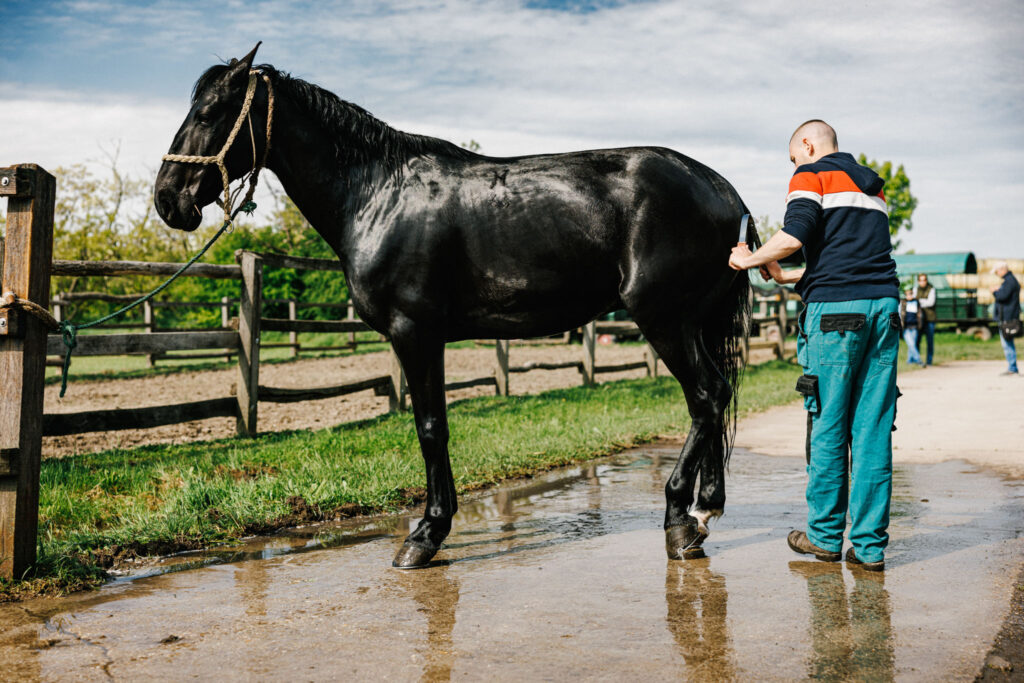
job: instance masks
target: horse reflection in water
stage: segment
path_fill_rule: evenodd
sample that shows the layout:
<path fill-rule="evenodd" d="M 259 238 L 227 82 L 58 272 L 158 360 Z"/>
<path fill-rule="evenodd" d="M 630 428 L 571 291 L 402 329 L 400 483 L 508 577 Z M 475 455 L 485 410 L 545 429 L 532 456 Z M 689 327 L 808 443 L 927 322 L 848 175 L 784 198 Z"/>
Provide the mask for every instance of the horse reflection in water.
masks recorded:
<path fill-rule="evenodd" d="M 242 59 L 211 67 L 196 81 L 190 110 L 168 150 L 175 158 L 161 164 L 154 190 L 157 212 L 171 228 L 194 230 L 201 222 L 200 209 L 216 200 L 222 189 L 219 168 L 187 161 L 220 151 L 238 130 L 224 157 L 228 178 L 239 179 L 264 158 L 298 208 L 338 255 L 360 319 L 389 338 L 407 377 L 427 479 L 426 513 L 394 558 L 396 568 L 426 567 L 449 533 L 458 502 L 450 462 L 443 351 L 447 341 L 542 336 L 572 330 L 609 311 L 626 309 L 682 387 L 693 424 L 666 487 L 665 540 L 669 558 L 679 559 L 705 541 L 708 520 L 721 514 L 725 501 L 725 467 L 731 447 L 739 366 L 735 359 L 749 316 L 749 281 L 726 265 L 746 208 L 733 187 L 712 169 L 671 149 L 648 147 L 500 158 L 483 156 L 439 139 L 400 132 L 334 94 L 266 65 L 257 66 L 261 78 L 251 78 L 256 48 Z M 255 88 L 246 126 L 239 120 L 249 87 Z M 746 222 L 742 239 L 757 247 L 757 232 Z M 273 126 L 268 126 L 271 92 L 274 98 Z"/>
<path fill-rule="evenodd" d="M 420 572 L 399 574 L 394 580 L 399 588 L 413 599 L 426 620 L 426 638 L 416 649 L 424 664 L 420 680 L 425 683 L 450 680 L 457 654 L 453 641 L 453 633 L 456 622 L 456 612 L 460 597 L 460 583 L 457 577 L 449 575 L 449 566 L 442 564 Z"/>
<path fill-rule="evenodd" d="M 689 561 L 684 567 L 681 563 L 669 562 L 666 571 L 665 597 L 667 606 L 667 624 L 686 665 L 686 680 L 703 681 L 727 681 L 737 679 L 736 666 L 727 621 L 727 593 L 725 577 L 710 570 L 708 557 Z"/>
<path fill-rule="evenodd" d="M 794 561 L 789 565 L 792 572 L 806 579 L 811 612 L 810 631 L 813 652 L 808 665 L 808 678 L 829 681 L 865 680 L 878 681 L 893 681 L 895 660 L 892 634 L 890 598 L 884 586 L 884 574 L 857 570 L 853 571 L 854 587 L 848 598 L 841 564 L 837 563 Z"/>

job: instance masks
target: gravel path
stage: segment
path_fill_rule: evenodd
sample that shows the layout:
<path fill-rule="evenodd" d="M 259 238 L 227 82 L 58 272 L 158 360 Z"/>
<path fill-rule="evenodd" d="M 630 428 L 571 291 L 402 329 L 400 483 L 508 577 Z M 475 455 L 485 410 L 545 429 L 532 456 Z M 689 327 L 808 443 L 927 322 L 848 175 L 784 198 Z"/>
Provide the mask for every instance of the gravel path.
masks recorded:
<path fill-rule="evenodd" d="M 44 411 L 49 414 L 173 404 L 228 396 L 237 377 L 234 368 L 219 371 L 187 372 L 133 379 L 72 383 L 64 399 L 58 398 L 58 385 L 46 387 Z M 148 429 L 90 433 L 43 438 L 43 457 L 55 457 L 96 451 L 114 447 L 131 447 L 145 444 L 178 443 L 235 436 L 235 418 L 214 418 Z M 260 403 L 259 426 L 260 432 L 322 428 L 387 413 L 387 398 L 365 391 L 336 398 L 298 403 Z M 336 384 L 389 373 L 390 354 L 383 352 L 360 355 L 306 360 L 282 364 L 264 364 L 260 370 L 261 385 L 288 388 L 306 388 Z M 492 375 L 496 358 L 493 346 L 468 349 L 449 349 L 446 353 L 446 376 L 449 382 Z M 514 394 L 528 394 L 580 384 L 580 372 L 573 368 L 553 371 L 538 370 L 510 375 L 510 391 Z M 520 365 L 530 362 L 560 362 L 581 360 L 580 345 L 512 345 L 509 364 Z M 611 345 L 598 347 L 597 362 L 602 366 L 643 360 L 643 347 Z M 474 396 L 493 395 L 492 387 L 475 387 L 448 392 L 448 402 Z M 646 376 L 644 369 L 598 375 L 601 382 Z"/>

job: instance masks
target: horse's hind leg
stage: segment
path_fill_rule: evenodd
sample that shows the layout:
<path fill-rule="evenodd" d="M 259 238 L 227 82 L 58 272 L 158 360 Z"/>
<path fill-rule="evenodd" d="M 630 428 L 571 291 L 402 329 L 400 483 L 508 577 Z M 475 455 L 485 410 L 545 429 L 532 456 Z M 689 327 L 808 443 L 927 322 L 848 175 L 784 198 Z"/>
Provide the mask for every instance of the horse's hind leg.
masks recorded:
<path fill-rule="evenodd" d="M 700 330 L 695 325 L 665 326 L 638 321 L 646 337 L 682 386 L 691 418 L 691 426 L 678 461 L 666 485 L 667 510 L 664 525 L 666 532 L 666 548 L 670 558 L 677 559 L 694 554 L 707 535 L 707 520 L 720 514 L 725 501 L 723 423 L 732 393 L 729 384 L 714 365 L 700 340 Z M 691 514 L 690 508 L 694 501 L 694 491 L 698 470 L 701 474 L 700 491 L 697 508 Z"/>
<path fill-rule="evenodd" d="M 429 341 L 412 334 L 392 334 L 392 342 L 405 372 L 412 401 L 417 433 L 426 467 L 427 485 L 427 497 L 423 519 L 408 537 L 394 558 L 393 566 L 400 568 L 413 568 L 425 566 L 436 553 L 450 531 L 453 517 L 457 510 L 457 500 L 448 451 L 449 434 L 444 389 L 444 342 Z"/>

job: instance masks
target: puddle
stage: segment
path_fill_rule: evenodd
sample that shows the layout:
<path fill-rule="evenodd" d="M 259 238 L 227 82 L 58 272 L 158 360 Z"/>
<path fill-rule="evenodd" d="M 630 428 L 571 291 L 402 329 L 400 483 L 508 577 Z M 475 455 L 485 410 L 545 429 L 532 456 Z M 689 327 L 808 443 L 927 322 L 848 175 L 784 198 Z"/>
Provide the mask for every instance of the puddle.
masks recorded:
<path fill-rule="evenodd" d="M 430 568 L 411 572 L 390 569 L 390 559 L 417 517 L 385 517 L 308 527 L 214 551 L 182 554 L 126 574 L 96 593 L 0 606 L 0 655 L 7 675 L 23 680 L 160 677 L 283 678 L 331 679 L 364 677 L 435 681 L 458 677 L 730 680 L 973 678 L 1000 626 L 1021 556 L 1024 486 L 953 463 L 897 467 L 890 545 L 885 576 L 850 571 L 843 565 L 799 561 L 784 544 L 789 529 L 803 527 L 803 461 L 736 452 L 732 460 L 726 516 L 713 526 L 705 560 L 667 562 L 661 529 L 664 484 L 678 450 L 654 446 L 550 474 L 462 501 L 451 537 Z"/>

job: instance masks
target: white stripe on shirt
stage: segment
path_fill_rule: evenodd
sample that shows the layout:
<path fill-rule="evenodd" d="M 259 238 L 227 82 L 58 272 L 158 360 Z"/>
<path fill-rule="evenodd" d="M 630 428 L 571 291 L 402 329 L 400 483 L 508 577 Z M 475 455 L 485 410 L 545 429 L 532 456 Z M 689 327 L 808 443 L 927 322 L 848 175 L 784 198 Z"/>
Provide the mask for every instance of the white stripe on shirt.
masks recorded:
<path fill-rule="evenodd" d="M 797 190 L 789 193 L 786 200 L 786 204 L 796 199 L 809 199 L 820 205 L 822 204 L 822 197 L 820 194 L 810 191 L 805 191 Z"/>
<path fill-rule="evenodd" d="M 881 198 L 877 196 L 870 196 L 861 192 L 851 192 L 827 193 L 822 199 L 822 205 L 823 209 L 828 209 L 844 207 L 862 208 L 880 210 L 887 215 L 887 211 L 885 201 Z"/>

